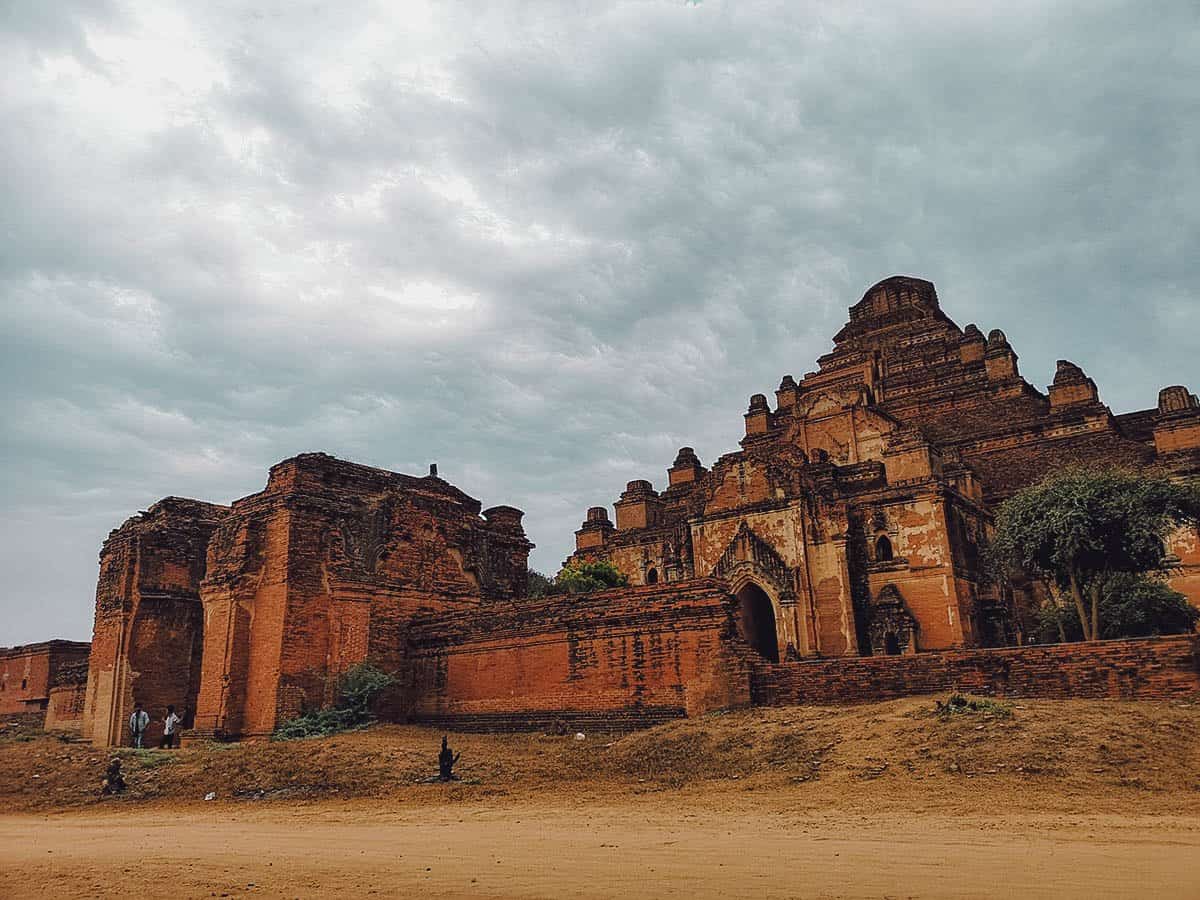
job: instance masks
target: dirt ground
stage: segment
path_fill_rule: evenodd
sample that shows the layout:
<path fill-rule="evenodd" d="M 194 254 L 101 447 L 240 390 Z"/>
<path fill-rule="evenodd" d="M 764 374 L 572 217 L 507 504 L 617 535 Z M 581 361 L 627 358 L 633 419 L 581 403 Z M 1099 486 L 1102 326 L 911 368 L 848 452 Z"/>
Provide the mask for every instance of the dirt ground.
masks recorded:
<path fill-rule="evenodd" d="M 1016 702 L 1008 714 L 986 711 L 939 717 L 929 697 L 857 707 L 754 710 L 679 722 L 627 736 L 452 735 L 464 781 L 450 785 L 422 783 L 433 772 L 440 733 L 410 726 L 384 726 L 321 740 L 185 748 L 181 751 L 121 751 L 131 788 L 122 798 L 100 800 L 96 790 L 107 754 L 83 744 L 10 732 L 0 739 L 0 897 L 119 896 L 191 896 L 672 897 L 1200 897 L 1200 703 Z"/>

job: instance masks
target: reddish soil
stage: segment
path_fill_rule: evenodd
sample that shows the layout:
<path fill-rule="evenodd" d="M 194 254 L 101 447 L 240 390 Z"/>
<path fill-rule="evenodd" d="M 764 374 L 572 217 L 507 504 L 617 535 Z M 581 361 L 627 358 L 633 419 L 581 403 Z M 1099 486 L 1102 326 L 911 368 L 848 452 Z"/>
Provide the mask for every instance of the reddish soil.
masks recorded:
<path fill-rule="evenodd" d="M 452 735 L 464 781 L 450 786 L 418 782 L 432 774 L 440 732 L 389 725 L 319 740 L 122 753 L 131 788 L 121 799 L 97 798 L 106 753 L 46 736 L 1 737 L 0 897 L 127 895 L 132 879 L 157 896 L 356 896 L 364 894 L 491 897 L 724 896 L 796 897 L 1129 896 L 1200 898 L 1200 703 L 1016 702 L 1008 718 L 981 711 L 941 719 L 927 697 L 842 709 L 800 707 L 742 712 L 685 721 L 626 736 Z"/>

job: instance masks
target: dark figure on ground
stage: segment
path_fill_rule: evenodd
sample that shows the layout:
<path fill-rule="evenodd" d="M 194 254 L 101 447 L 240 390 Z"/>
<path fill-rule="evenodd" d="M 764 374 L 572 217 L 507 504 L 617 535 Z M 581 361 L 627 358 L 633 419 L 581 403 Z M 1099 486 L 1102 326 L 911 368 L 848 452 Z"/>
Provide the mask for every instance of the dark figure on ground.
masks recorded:
<path fill-rule="evenodd" d="M 176 714 L 174 705 L 168 705 L 167 710 L 167 714 L 164 720 L 164 730 L 160 745 L 161 749 L 179 748 L 179 730 L 182 722 L 182 718 Z"/>
<path fill-rule="evenodd" d="M 107 795 L 116 795 L 124 792 L 126 785 L 121 768 L 121 760 L 117 757 L 112 757 L 108 766 L 105 777 L 102 782 L 102 794 Z"/>
<path fill-rule="evenodd" d="M 442 747 L 438 757 L 439 767 L 439 779 L 444 782 L 455 780 L 459 780 L 459 777 L 453 774 L 452 769 L 457 762 L 462 753 L 456 754 L 448 747 L 447 736 L 443 736 Z"/>

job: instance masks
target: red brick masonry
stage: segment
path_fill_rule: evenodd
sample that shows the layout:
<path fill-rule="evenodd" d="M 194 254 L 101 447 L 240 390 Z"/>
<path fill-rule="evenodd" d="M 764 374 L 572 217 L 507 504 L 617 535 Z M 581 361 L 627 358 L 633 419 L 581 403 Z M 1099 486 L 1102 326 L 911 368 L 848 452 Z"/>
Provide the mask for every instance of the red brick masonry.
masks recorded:
<path fill-rule="evenodd" d="M 956 690 L 995 696 L 1057 698 L 1163 699 L 1200 692 L 1200 635 L 1101 642 L 923 653 L 918 655 L 823 659 L 767 664 L 737 634 L 733 603 L 717 581 L 700 579 L 688 585 L 638 587 L 578 598 L 496 605 L 469 617 L 430 616 L 412 628 L 404 715 L 462 728 L 506 730 L 548 727 L 557 721 L 595 729 L 618 730 L 649 725 L 675 716 L 696 715 L 715 708 L 754 705 L 845 704 Z"/>
<path fill-rule="evenodd" d="M 899 657 L 871 657 L 805 661 L 760 667 L 754 679 L 755 702 L 767 705 L 855 703 L 954 690 L 996 696 L 1063 699 L 1077 698 L 1160 699 L 1183 696 L 1200 691 L 1200 634 L 1154 638 L 1000 649 L 941 652 Z"/>
<path fill-rule="evenodd" d="M 644 726 L 673 717 L 698 714 L 717 708 L 748 705 L 752 651 L 735 637 L 730 600 L 719 581 L 698 579 L 687 584 L 619 589 L 588 596 L 488 605 L 470 616 L 438 615 L 415 621 L 410 631 L 404 714 L 421 721 L 440 722 L 460 727 L 502 730 L 546 727 L 556 721 L 613 729 Z"/>

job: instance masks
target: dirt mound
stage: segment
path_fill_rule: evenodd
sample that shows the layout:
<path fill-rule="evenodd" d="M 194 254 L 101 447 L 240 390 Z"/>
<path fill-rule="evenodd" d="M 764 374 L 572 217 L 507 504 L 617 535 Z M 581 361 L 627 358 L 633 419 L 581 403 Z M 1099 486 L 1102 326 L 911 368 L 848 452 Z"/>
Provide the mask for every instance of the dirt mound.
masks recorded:
<path fill-rule="evenodd" d="M 844 708 L 798 707 L 739 711 L 679 721 L 625 736 L 480 735 L 454 734 L 450 743 L 462 753 L 461 782 L 450 786 L 423 783 L 435 770 L 441 732 L 414 726 L 382 726 L 322 739 L 188 747 L 178 751 L 120 750 L 130 790 L 120 799 L 100 801 L 97 790 L 111 752 L 49 736 L 10 734 L 0 737 L 0 798 L 10 810 L 65 808 L 97 803 L 192 802 L 213 791 L 221 801 L 249 799 L 283 801 L 365 797 L 417 803 L 568 793 L 578 799 L 662 791 L 783 791 L 798 804 L 948 806 L 995 802 L 1030 808 L 1113 807 L 1134 802 L 1200 809 L 1200 702 L 1020 701 L 1008 706 L 942 715 L 931 697 Z"/>

